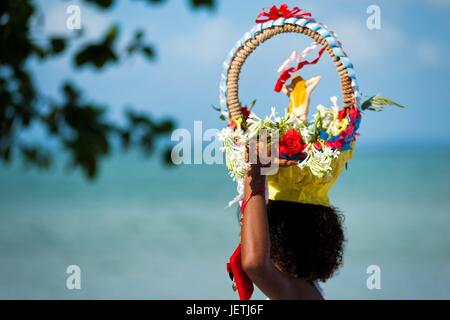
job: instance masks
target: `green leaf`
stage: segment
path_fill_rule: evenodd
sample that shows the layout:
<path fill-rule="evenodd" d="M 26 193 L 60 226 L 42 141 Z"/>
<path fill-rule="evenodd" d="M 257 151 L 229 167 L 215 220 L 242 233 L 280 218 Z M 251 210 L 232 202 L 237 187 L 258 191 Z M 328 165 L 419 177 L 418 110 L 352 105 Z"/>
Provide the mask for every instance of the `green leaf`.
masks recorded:
<path fill-rule="evenodd" d="M 251 111 L 252 109 L 255 105 L 257 101 L 256 99 L 252 101 L 247 107 L 248 111 Z"/>
<path fill-rule="evenodd" d="M 219 112 L 223 111 L 220 109 L 222 108 L 219 108 L 212 104 L 211 107 L 215 110 Z"/>
<path fill-rule="evenodd" d="M 112 44 L 115 40 L 117 37 L 119 30 L 118 26 L 117 25 L 113 25 L 112 27 L 111 25 L 107 31 L 105 38 L 105 42 L 108 44 Z"/>
<path fill-rule="evenodd" d="M 361 105 L 362 110 L 367 110 L 374 111 L 378 112 L 383 110 L 386 106 L 395 106 L 400 108 L 404 108 L 406 107 L 388 98 L 383 97 L 380 95 L 374 95 L 363 102 L 362 107 Z"/>

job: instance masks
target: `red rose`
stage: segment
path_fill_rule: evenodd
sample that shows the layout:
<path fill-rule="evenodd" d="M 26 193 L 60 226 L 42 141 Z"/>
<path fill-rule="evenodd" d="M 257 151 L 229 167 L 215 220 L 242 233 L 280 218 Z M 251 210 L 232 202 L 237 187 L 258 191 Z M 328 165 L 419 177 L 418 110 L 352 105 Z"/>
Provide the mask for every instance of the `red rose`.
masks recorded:
<path fill-rule="evenodd" d="M 283 135 L 280 141 L 279 146 L 279 153 L 282 154 L 287 154 L 289 158 L 290 157 L 295 154 L 302 152 L 305 146 L 302 141 L 301 134 L 294 129 L 290 129 Z"/>

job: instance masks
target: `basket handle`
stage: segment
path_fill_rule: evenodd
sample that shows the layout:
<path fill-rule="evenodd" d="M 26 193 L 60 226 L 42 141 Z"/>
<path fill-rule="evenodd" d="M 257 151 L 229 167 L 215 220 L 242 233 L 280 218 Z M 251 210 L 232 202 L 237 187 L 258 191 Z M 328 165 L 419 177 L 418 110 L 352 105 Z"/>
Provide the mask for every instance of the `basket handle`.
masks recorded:
<path fill-rule="evenodd" d="M 338 56 L 335 55 L 332 48 L 328 44 L 326 40 L 318 33 L 306 27 L 290 24 L 286 24 L 279 26 L 273 26 L 263 30 L 257 34 L 255 38 L 248 39 L 236 52 L 232 59 L 227 73 L 226 90 L 226 101 L 229 119 L 242 117 L 242 106 L 239 100 L 238 92 L 239 87 L 238 85 L 240 72 L 243 65 L 248 57 L 260 44 L 281 33 L 300 33 L 308 36 L 318 43 L 324 46 L 335 64 L 340 77 L 341 88 L 343 98 L 344 108 L 351 107 L 354 102 L 354 91 L 352 87 L 352 80 L 349 76 L 347 70 Z"/>

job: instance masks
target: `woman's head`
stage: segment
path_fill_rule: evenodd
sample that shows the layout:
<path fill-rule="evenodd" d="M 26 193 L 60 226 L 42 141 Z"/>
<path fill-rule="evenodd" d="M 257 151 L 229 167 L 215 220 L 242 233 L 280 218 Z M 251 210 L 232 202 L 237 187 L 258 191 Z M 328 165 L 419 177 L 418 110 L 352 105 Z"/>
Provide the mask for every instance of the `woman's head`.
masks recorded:
<path fill-rule="evenodd" d="M 334 208 L 324 206 L 283 201 L 274 201 L 270 200 L 267 207 L 270 233 L 271 249 L 271 257 L 274 263 L 284 272 L 312 281 L 318 280 L 325 281 L 330 278 L 342 263 L 343 247 L 345 239 L 342 226 L 343 216 Z"/>

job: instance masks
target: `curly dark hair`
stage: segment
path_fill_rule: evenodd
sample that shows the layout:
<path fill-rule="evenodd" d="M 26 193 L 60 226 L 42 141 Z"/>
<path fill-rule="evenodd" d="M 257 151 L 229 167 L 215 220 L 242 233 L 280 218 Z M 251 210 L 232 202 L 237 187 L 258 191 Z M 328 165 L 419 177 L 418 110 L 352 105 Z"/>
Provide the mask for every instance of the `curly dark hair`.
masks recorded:
<path fill-rule="evenodd" d="M 343 250 L 345 239 L 343 229 L 343 215 L 335 208 L 326 206 L 283 201 L 277 201 L 269 200 L 267 207 L 271 246 L 271 258 L 282 271 L 310 281 L 325 281 L 330 278 L 342 264 Z"/>

